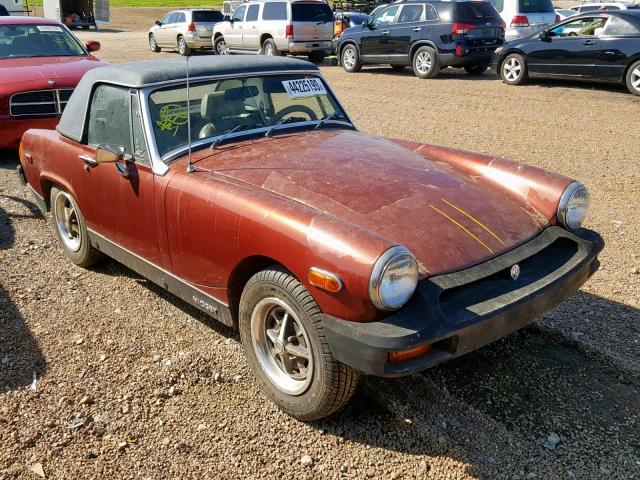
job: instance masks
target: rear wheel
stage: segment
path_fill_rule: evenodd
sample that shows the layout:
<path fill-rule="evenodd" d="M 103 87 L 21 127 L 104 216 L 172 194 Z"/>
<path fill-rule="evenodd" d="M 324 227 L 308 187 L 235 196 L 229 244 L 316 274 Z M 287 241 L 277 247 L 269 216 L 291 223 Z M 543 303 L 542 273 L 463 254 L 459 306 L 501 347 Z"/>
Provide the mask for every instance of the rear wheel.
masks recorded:
<path fill-rule="evenodd" d="M 191 53 L 191 48 L 187 45 L 186 41 L 183 36 L 178 36 L 177 40 L 178 44 L 178 50 L 181 55 L 185 56 L 189 56 Z"/>
<path fill-rule="evenodd" d="M 344 47 L 341 53 L 341 63 L 344 70 L 350 73 L 357 72 L 361 70 L 362 66 L 357 48 L 354 45 L 350 44 Z"/>
<path fill-rule="evenodd" d="M 276 45 L 273 39 L 270 38 L 265 40 L 262 47 L 262 52 L 264 55 L 271 56 L 280 56 L 281 54 Z"/>
<path fill-rule="evenodd" d="M 416 76 L 422 79 L 427 79 L 435 77 L 440 70 L 439 62 L 436 51 L 431 46 L 425 46 L 417 49 L 413 57 L 413 69 Z"/>
<path fill-rule="evenodd" d="M 476 64 L 468 65 L 464 67 L 465 71 L 470 75 L 480 75 L 484 73 L 487 69 L 488 68 L 488 64 L 484 63 L 480 64 Z"/>
<path fill-rule="evenodd" d="M 323 52 L 309 52 L 308 57 L 309 61 L 313 63 L 321 63 L 323 62 L 325 57 L 325 53 Z"/>
<path fill-rule="evenodd" d="M 50 193 L 50 202 L 54 231 L 59 243 L 67 257 L 75 264 L 82 267 L 88 267 L 98 262 L 103 259 L 103 254 L 92 246 L 91 246 L 84 218 L 74 198 L 68 193 L 63 190 L 53 187 Z"/>
<path fill-rule="evenodd" d="M 213 49 L 215 54 L 222 55 L 227 55 L 228 51 L 224 37 L 220 36 L 214 40 L 214 47 Z"/>
<path fill-rule="evenodd" d="M 316 420 L 332 414 L 346 404 L 356 390 L 359 373 L 334 359 L 322 328 L 320 309 L 304 286 L 284 268 L 274 267 L 257 273 L 247 283 L 241 296 L 239 314 L 241 340 L 249 362 L 259 384 L 266 394 L 287 414 L 304 421 Z"/>
<path fill-rule="evenodd" d="M 526 62 L 523 56 L 519 54 L 511 54 L 506 57 L 501 66 L 500 70 L 500 74 L 503 82 L 509 85 L 520 85 L 526 82 L 528 78 Z"/>
<path fill-rule="evenodd" d="M 160 47 L 158 47 L 155 37 L 153 34 L 150 34 L 149 37 L 149 47 L 151 51 L 157 53 L 161 51 Z"/>
<path fill-rule="evenodd" d="M 626 77 L 626 85 L 630 92 L 636 95 L 640 95 L 640 61 L 638 61 L 633 64 L 629 67 Z"/>

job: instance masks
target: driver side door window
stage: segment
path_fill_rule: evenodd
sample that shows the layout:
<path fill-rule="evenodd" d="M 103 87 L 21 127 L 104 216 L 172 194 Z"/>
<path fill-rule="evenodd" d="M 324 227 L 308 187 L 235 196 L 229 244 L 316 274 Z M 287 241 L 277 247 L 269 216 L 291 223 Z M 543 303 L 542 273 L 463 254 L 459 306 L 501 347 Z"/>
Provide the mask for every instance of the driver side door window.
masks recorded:
<path fill-rule="evenodd" d="M 400 5 L 392 5 L 378 12 L 372 20 L 370 30 L 364 31 L 361 44 L 361 52 L 363 60 L 376 61 L 388 61 L 390 52 L 392 47 L 390 36 L 390 27 L 394 24 Z"/>

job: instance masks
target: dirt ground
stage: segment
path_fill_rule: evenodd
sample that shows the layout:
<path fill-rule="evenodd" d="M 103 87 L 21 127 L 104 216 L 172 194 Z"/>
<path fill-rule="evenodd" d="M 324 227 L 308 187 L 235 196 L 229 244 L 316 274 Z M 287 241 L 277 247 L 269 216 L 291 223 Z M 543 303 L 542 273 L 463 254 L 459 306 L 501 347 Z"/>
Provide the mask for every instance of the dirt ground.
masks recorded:
<path fill-rule="evenodd" d="M 437 79 L 420 81 L 409 71 L 398 73 L 386 67 L 371 67 L 353 75 L 328 65 L 321 70 L 360 129 L 370 133 L 447 145 L 515 159 L 569 175 L 585 182 L 592 194 L 588 226 L 600 232 L 607 242 L 600 272 L 574 297 L 529 328 L 446 365 L 401 380 L 364 379 L 350 405 L 329 420 L 305 425 L 282 414 L 261 394 L 252 378 L 236 335 L 113 261 L 88 271 L 71 266 L 54 241 L 50 223 L 15 176 L 16 156 L 7 152 L 0 160 L 0 480 L 19 478 L 45 478 L 146 479 L 185 478 L 316 478 L 543 479 L 640 478 L 640 210 L 640 167 L 638 163 L 640 100 L 619 87 L 543 82 L 511 88 L 488 74 L 473 79 L 458 71 L 445 71 Z M 173 57 L 175 53 L 152 54 L 146 47 L 146 30 L 166 9 L 112 8 L 112 24 L 96 32 L 79 32 L 81 39 L 97 38 L 104 46 L 97 56 L 112 62 Z"/>

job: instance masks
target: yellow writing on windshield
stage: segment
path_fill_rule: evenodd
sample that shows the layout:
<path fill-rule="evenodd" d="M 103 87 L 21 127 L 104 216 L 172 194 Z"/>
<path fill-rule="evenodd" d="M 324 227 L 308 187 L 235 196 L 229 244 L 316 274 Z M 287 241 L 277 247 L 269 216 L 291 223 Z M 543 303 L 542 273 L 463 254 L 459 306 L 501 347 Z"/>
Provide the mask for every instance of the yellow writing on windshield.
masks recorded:
<path fill-rule="evenodd" d="M 170 131 L 174 137 L 175 137 L 181 127 L 188 123 L 187 109 L 183 106 L 178 104 L 167 104 L 162 106 L 159 112 L 159 118 L 156 122 L 161 131 Z"/>

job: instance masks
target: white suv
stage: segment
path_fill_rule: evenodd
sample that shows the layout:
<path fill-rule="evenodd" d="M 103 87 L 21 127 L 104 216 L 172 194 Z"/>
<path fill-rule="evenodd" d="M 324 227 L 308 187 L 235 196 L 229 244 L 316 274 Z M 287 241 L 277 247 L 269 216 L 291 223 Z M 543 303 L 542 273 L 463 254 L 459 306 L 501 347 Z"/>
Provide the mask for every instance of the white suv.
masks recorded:
<path fill-rule="evenodd" d="M 538 32 L 560 20 L 556 12 L 551 0 L 490 0 L 506 24 L 505 33 L 505 41 L 509 41 Z"/>
<path fill-rule="evenodd" d="M 214 26 L 212 38 L 215 54 L 240 53 L 257 53 L 267 55 L 307 55 L 312 62 L 321 62 L 325 56 L 331 53 L 334 27 L 334 14 L 326 2 L 318 0 L 252 0 L 238 6 L 230 17 Z"/>

